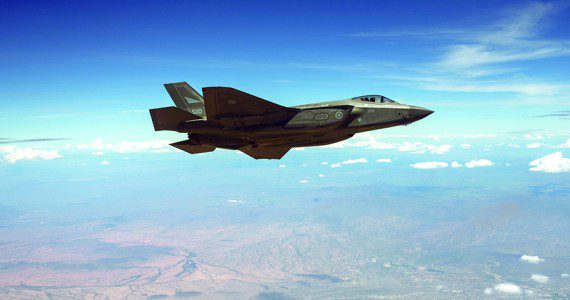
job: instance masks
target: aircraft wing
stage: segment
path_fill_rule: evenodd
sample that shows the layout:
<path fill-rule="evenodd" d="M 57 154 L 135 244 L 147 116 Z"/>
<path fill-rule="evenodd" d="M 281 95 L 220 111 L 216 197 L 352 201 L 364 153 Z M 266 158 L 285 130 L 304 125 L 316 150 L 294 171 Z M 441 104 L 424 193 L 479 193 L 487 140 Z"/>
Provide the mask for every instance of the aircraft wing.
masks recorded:
<path fill-rule="evenodd" d="M 239 150 L 253 158 L 258 159 L 280 159 L 292 148 L 282 147 L 259 147 L 255 148 L 243 148 Z"/>
<path fill-rule="evenodd" d="M 277 104 L 232 88 L 222 87 L 208 87 L 202 89 L 205 104 L 207 119 L 212 120 L 223 118 L 256 116 L 273 114 L 274 115 L 285 115 L 291 109 Z"/>

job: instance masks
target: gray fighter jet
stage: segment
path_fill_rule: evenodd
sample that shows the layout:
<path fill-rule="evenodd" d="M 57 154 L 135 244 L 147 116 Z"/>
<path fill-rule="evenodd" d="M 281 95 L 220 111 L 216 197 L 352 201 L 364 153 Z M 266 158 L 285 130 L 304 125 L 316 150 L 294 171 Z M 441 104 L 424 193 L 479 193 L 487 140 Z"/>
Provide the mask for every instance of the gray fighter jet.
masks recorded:
<path fill-rule="evenodd" d="M 406 125 L 424 118 L 434 112 L 425 108 L 400 104 L 382 95 L 366 95 L 342 100 L 286 107 L 260 98 L 232 88 L 224 87 L 206 87 L 202 89 L 203 97 L 185 82 L 164 85 L 176 106 L 150 109 L 150 114 L 156 131 L 164 130 L 175 131 L 188 134 L 188 139 L 170 145 L 192 154 L 209 152 L 219 148 L 238 150 L 256 159 L 281 159 L 292 147 L 302 147 L 326 145 L 348 139 L 357 133 L 401 125 Z"/>

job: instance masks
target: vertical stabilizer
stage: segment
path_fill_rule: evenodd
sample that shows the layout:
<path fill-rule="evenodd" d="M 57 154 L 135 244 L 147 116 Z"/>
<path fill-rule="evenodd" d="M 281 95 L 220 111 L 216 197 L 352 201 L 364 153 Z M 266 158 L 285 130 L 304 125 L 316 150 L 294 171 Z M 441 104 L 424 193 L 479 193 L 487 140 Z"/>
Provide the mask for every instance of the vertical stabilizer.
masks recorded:
<path fill-rule="evenodd" d="M 165 87 L 176 106 L 181 109 L 191 113 L 199 116 L 202 118 L 206 118 L 206 112 L 203 98 L 201 95 L 185 82 L 174 83 L 164 84 Z"/>

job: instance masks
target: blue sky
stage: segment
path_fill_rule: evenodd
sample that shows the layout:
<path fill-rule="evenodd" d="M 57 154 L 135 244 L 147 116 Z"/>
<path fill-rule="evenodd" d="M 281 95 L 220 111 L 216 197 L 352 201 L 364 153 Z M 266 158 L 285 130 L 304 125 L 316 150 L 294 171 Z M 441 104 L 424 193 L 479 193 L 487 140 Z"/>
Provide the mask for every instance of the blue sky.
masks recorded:
<path fill-rule="evenodd" d="M 198 88 L 215 85 L 232 86 L 286 105 L 343 98 L 370 93 L 384 94 L 405 103 L 416 104 L 434 109 L 438 113 L 413 130 L 424 133 L 489 133 L 560 128 L 568 123 L 560 118 L 544 118 L 537 120 L 534 116 L 563 110 L 569 106 L 569 43 L 567 3 L 512 2 L 450 3 L 412 3 L 402 6 L 397 2 L 339 2 L 329 6 L 318 2 L 245 3 L 223 2 L 218 4 L 174 2 L 168 4 L 126 1 L 118 3 L 69 3 L 63 7 L 54 2 L 34 3 L 3 3 L 4 16 L 1 21 L 1 68 L 0 98 L 2 102 L 1 126 L 10 128 L 9 137 L 30 138 L 45 135 L 77 139 L 92 139 L 106 134 L 107 139 L 117 140 L 156 137 L 143 111 L 149 108 L 169 105 L 170 101 L 161 84 L 166 82 L 185 81 Z"/>
<path fill-rule="evenodd" d="M 39 146 L 56 145 L 74 148 L 100 140 L 106 143 L 146 143 L 153 140 L 175 140 L 183 138 L 178 134 L 153 131 L 147 109 L 172 105 L 161 84 L 185 80 L 198 89 L 204 86 L 231 86 L 285 105 L 341 99 L 363 94 L 384 94 L 403 103 L 419 105 L 437 111 L 431 117 L 411 126 L 384 130 L 387 135 L 500 135 L 510 133 L 547 133 L 561 136 L 551 144 L 562 144 L 567 133 L 570 84 L 569 11 L 567 2 L 550 2 L 410 3 L 403 6 L 398 2 L 336 2 L 334 6 L 316 2 L 251 2 L 191 3 L 182 1 L 165 4 L 152 2 L 93 3 L 85 2 L 69 3 L 63 6 L 55 2 L 32 3 L 24 2 L 2 4 L 5 15 L 1 21 L 1 32 L 0 123 L 5 141 L 35 139 L 66 139 Z"/>

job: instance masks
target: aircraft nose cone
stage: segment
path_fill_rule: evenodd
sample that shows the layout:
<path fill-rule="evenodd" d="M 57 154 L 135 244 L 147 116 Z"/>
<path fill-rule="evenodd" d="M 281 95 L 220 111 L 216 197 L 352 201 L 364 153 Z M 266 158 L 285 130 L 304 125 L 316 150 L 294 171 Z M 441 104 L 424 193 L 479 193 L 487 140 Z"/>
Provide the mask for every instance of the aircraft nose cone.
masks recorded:
<path fill-rule="evenodd" d="M 434 112 L 434 111 L 425 108 L 419 107 L 411 107 L 409 110 L 409 115 L 413 122 L 420 120 L 428 116 Z"/>

